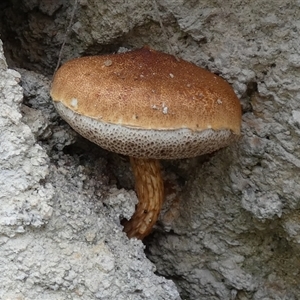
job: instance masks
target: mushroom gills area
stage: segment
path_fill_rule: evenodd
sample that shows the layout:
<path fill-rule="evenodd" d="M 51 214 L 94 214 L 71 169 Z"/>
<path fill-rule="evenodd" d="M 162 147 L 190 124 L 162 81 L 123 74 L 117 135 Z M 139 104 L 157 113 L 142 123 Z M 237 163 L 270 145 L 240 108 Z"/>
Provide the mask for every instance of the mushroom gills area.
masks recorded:
<path fill-rule="evenodd" d="M 129 156 L 142 158 L 163 159 L 177 159 L 193 157 L 212 152 L 219 149 L 227 146 L 238 139 L 239 136 L 228 129 L 214 130 L 209 128 L 198 131 L 193 131 L 186 128 L 153 130 L 130 127 L 124 125 L 107 123 L 100 120 L 78 114 L 68 108 L 63 104 L 59 102 L 54 102 L 56 108 L 60 114 L 71 126 L 76 131 L 89 140 L 110 151 Z"/>
<path fill-rule="evenodd" d="M 136 207 L 136 211 L 130 220 L 123 223 L 124 227 L 124 230 L 129 238 L 135 237 L 139 239 L 142 239 L 150 233 L 158 218 L 162 206 L 164 195 L 164 189 L 163 180 L 161 175 L 160 164 L 158 160 L 152 159 L 143 159 L 130 157 L 131 166 L 135 177 L 135 188 L 139 201 Z"/>

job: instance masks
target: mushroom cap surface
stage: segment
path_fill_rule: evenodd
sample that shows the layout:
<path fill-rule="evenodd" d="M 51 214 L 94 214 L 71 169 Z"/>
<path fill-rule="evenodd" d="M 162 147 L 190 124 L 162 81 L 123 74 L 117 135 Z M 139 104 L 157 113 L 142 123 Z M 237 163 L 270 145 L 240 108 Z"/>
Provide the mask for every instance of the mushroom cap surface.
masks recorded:
<path fill-rule="evenodd" d="M 173 159 L 191 157 L 211 152 L 226 146 L 239 137 L 241 122 L 241 107 L 238 99 L 230 85 L 220 77 L 210 72 L 184 60 L 178 60 L 173 56 L 144 47 L 138 50 L 117 54 L 76 58 L 66 63 L 58 69 L 54 77 L 51 89 L 51 96 L 59 113 L 75 130 L 88 139 L 106 149 L 126 155 L 144 158 L 158 158 Z"/>

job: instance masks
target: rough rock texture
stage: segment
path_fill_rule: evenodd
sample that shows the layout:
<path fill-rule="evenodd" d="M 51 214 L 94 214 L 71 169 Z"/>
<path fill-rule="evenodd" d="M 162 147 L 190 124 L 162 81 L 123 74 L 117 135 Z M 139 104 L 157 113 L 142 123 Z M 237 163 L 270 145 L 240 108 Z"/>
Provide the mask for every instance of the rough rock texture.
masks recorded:
<path fill-rule="evenodd" d="M 256 299 L 300 299 L 300 215 L 300 152 L 299 147 L 300 129 L 299 57 L 300 1 L 248 1 L 234 0 L 227 4 L 220 0 L 96 1 L 77 1 L 73 21 L 62 56 L 62 60 L 81 55 L 118 51 L 118 46 L 137 47 L 147 44 L 156 49 L 172 53 L 218 73 L 232 84 L 240 98 L 243 106 L 243 135 L 238 144 L 207 157 L 164 163 L 166 179 L 170 180 L 178 196 L 173 202 L 169 200 L 154 234 L 146 240 L 148 257 L 155 263 L 158 273 L 174 280 L 183 299 Z M 25 109 L 24 116 L 31 128 L 21 123 L 19 112 L 21 92 L 16 84 L 17 73 L 10 71 L 1 72 L 1 76 L 10 83 L 3 85 L 1 99 L 10 99 L 3 117 L 9 128 L 2 122 L 11 139 L 4 138 L 5 143 L 14 138 L 13 146 L 9 146 L 11 161 L 5 166 L 7 151 L 1 152 L 1 170 L 29 170 L 25 177 L 17 171 L 14 179 L 21 181 L 27 194 L 24 200 L 19 182 L 14 190 L 3 180 L 7 208 L 1 208 L 1 263 L 6 269 L 1 275 L 9 287 L 5 292 L 13 290 L 34 297 L 41 291 L 48 291 L 44 299 L 55 299 L 59 296 L 86 297 L 110 291 L 110 299 L 115 299 L 113 293 L 124 289 L 127 297 L 134 291 L 133 282 L 140 282 L 136 289 L 148 299 L 176 299 L 176 291 L 172 283 L 152 274 L 153 266 L 144 258 L 140 242 L 126 240 L 120 230 L 119 217 L 130 215 L 135 202 L 128 165 L 81 140 L 60 120 L 50 106 L 46 92 L 49 83 L 34 72 L 21 71 L 26 102 L 31 110 Z M 73 9 L 66 1 L 16 1 L 4 1 L 0 10 L 1 24 L 0 29 L 10 66 L 22 67 L 44 74 L 51 74 L 55 67 Z M 137 269 L 139 258 L 142 265 L 140 273 L 132 272 L 131 268 Z M 112 189 L 114 182 L 128 190 Z M 93 267 L 88 264 L 87 253 L 93 258 Z M 130 274 L 131 281 L 126 281 L 123 274 Z M 5 63 L 2 56 L 0 67 L 5 70 Z M 88 281 L 99 276 L 103 281 Z M 33 84 L 30 76 L 34 77 L 38 84 Z M 32 138 L 33 133 L 42 147 Z M 126 205 L 125 198 L 131 202 L 131 206 Z M 154 283 L 157 294 L 153 296 Z M 121 204 L 116 201 L 119 196 Z"/>
<path fill-rule="evenodd" d="M 22 115 L 20 112 L 20 108 L 23 97 L 21 88 L 19 84 L 20 80 L 20 74 L 14 70 L 7 69 L 6 62 L 3 56 L 2 42 L 0 48 L 2 54 L 0 58 L 1 62 L 0 68 L 1 72 L 0 89 L 1 100 L 0 121 L 0 187 L 1 185 L 0 194 L 1 203 L 0 210 L 0 233 L 12 237 L 20 233 L 25 232 L 25 227 L 30 226 L 34 228 L 39 228 L 45 224 L 51 218 L 53 210 L 47 201 L 53 197 L 53 189 L 50 183 L 41 183 L 45 178 L 48 173 L 48 157 L 42 147 L 37 144 L 29 127 L 22 122 Z"/>

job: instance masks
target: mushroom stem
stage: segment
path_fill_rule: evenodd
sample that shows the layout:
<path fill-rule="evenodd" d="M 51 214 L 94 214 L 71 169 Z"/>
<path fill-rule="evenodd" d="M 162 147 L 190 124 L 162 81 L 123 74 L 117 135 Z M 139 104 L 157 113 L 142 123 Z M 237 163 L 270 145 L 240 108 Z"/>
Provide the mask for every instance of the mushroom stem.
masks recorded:
<path fill-rule="evenodd" d="M 139 201 L 136 207 L 136 211 L 130 220 L 124 223 L 124 230 L 129 238 L 135 237 L 141 239 L 148 235 L 151 231 L 158 218 L 162 206 L 164 195 L 164 188 L 163 181 L 160 169 L 160 164 L 158 160 L 152 159 L 143 159 L 130 157 L 131 166 L 135 177 L 135 188 Z"/>

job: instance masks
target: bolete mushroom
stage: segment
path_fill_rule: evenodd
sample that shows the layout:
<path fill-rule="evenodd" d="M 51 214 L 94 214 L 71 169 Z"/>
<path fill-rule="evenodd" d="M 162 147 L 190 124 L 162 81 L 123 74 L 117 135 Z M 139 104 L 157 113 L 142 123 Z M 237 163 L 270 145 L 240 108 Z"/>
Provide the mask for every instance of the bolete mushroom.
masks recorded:
<path fill-rule="evenodd" d="M 193 157 L 212 152 L 228 145 L 240 136 L 241 116 L 241 107 L 238 99 L 230 85 L 220 77 L 191 63 L 145 47 L 141 49 L 125 53 L 77 58 L 69 61 L 59 68 L 54 77 L 51 89 L 51 95 L 57 110 L 63 119 L 69 123 L 72 128 L 89 140 L 110 151 L 129 156 L 135 179 L 135 188 L 139 201 L 132 219 L 125 223 L 124 230 L 129 237 L 143 238 L 150 233 L 158 217 L 163 202 L 164 194 L 163 182 L 158 159 L 177 159 Z"/>

